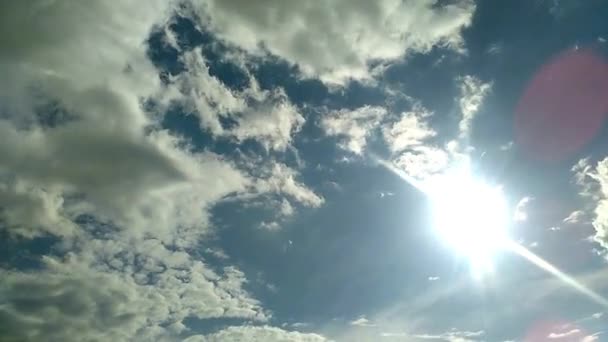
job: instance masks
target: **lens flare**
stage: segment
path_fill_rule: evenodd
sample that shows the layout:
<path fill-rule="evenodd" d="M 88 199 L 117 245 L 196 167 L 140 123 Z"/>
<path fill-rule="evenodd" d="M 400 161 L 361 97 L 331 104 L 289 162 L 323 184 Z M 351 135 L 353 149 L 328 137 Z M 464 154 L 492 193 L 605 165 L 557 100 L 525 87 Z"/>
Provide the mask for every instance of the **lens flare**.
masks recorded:
<path fill-rule="evenodd" d="M 586 296 L 601 306 L 608 308 L 608 300 L 534 253 L 508 238 L 507 231 L 508 219 L 506 215 L 506 206 L 499 190 L 481 182 L 474 180 L 466 167 L 444 178 L 437 183 L 427 182 L 421 182 L 413 178 L 386 161 L 376 158 L 376 162 L 425 194 L 430 197 L 432 201 L 438 201 L 437 211 L 438 226 L 442 236 L 453 244 L 457 250 L 461 250 L 468 254 L 473 268 L 486 268 L 491 267 L 491 254 L 500 249 L 512 252 L 524 258 L 541 269 L 554 276 L 568 286 Z M 448 181 L 453 183 L 448 186 Z"/>

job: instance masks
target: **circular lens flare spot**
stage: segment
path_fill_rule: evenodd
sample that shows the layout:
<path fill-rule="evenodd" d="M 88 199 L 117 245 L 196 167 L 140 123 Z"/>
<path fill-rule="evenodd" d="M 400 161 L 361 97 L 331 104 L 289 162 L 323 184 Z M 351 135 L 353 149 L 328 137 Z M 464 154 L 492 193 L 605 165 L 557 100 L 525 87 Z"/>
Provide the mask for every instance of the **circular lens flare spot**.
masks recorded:
<path fill-rule="evenodd" d="M 595 137 L 603 126 L 608 112 L 608 62 L 590 50 L 570 50 L 559 55 L 545 65 L 536 73 L 527 86 L 516 108 L 514 127 L 515 140 L 525 154 L 534 159 L 551 162 L 565 159 L 577 152 Z"/>

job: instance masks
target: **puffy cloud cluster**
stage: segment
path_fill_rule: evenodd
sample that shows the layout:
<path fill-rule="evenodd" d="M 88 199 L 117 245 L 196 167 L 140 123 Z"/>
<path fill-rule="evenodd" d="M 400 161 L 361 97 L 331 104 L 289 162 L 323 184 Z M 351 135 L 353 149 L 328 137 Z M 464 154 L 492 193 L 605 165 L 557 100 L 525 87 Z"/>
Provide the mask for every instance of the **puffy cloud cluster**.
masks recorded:
<path fill-rule="evenodd" d="M 449 153 L 442 148 L 430 143 L 429 140 L 436 136 L 437 132 L 430 127 L 427 120 L 433 113 L 429 111 L 420 104 L 415 102 L 410 111 L 402 113 L 399 120 L 384 128 L 383 132 L 384 138 L 392 153 L 392 159 L 394 164 L 409 175 L 416 178 L 424 178 L 428 175 L 436 173 L 444 169 L 448 163 L 450 157 Z"/>
<path fill-rule="evenodd" d="M 253 78 L 248 89 L 236 94 L 210 75 L 198 49 L 183 55 L 188 71 L 163 86 L 157 70 L 148 59 L 146 42 L 152 30 L 166 25 L 177 3 L 172 1 L 37 1 L 0 3 L 0 72 L 3 76 L 0 93 L 0 229 L 12 235 L 28 238 L 49 235 L 61 238 L 52 255 L 43 257 L 40 268 L 29 270 L 0 270 L 0 340 L 90 341 L 167 340 L 188 332 L 183 320 L 189 317 L 208 318 L 230 317 L 263 322 L 270 316 L 243 288 L 248 280 L 236 266 L 210 267 L 195 249 L 210 229 L 209 209 L 228 196 L 248 194 L 254 196 L 269 192 L 309 206 L 318 207 L 324 200 L 297 180 L 297 172 L 281 164 L 265 178 L 213 152 L 196 150 L 187 141 L 162 128 L 160 119 L 172 100 L 192 104 L 204 128 L 239 142 L 253 138 L 271 150 L 284 151 L 305 120 L 281 90 L 260 90 Z M 237 123 L 227 131 L 218 122 L 221 115 L 230 115 Z M 153 110 L 145 104 L 152 98 L 156 105 Z M 283 212 L 294 214 L 286 205 Z"/>
<path fill-rule="evenodd" d="M 433 114 L 419 104 L 415 104 L 411 111 L 403 113 L 399 121 L 395 122 L 389 126 L 384 128 L 383 132 L 385 140 L 392 152 L 399 152 L 415 146 L 420 146 L 425 140 L 435 136 L 436 132 L 429 127 L 426 119 Z"/>
<path fill-rule="evenodd" d="M 339 146 L 343 149 L 359 155 L 363 155 L 369 139 L 373 138 L 375 134 L 380 134 L 391 152 L 391 159 L 395 165 L 413 177 L 421 177 L 442 170 L 447 164 L 450 156 L 447 151 L 430 143 L 429 140 L 436 136 L 437 132 L 429 126 L 428 120 L 433 113 L 429 111 L 420 104 L 415 102 L 410 110 L 402 113 L 397 119 L 382 107 L 365 106 L 352 110 L 340 110 L 327 113 L 321 120 L 321 127 L 328 136 L 337 136 L 339 140 Z"/>
<path fill-rule="evenodd" d="M 368 140 L 380 131 L 383 139 L 391 153 L 391 161 L 397 168 L 406 172 L 409 176 L 420 179 L 426 178 L 445 169 L 451 161 L 461 159 L 470 147 L 467 143 L 471 133 L 472 121 L 479 110 L 485 98 L 490 92 L 492 84 L 484 82 L 473 76 L 467 75 L 456 79 L 461 94 L 456 100 L 461 117 L 459 122 L 457 138 L 443 144 L 437 139 L 438 133 L 430 124 L 430 119 L 434 114 L 417 101 L 408 97 L 411 105 L 410 109 L 396 116 L 383 107 L 364 106 L 353 110 L 340 110 L 328 112 L 322 119 L 320 125 L 327 135 L 339 137 L 339 146 L 344 149 L 362 155 L 366 147 Z"/>
<path fill-rule="evenodd" d="M 169 251 L 156 240 L 148 240 L 133 249 L 119 241 L 89 240 L 85 242 L 87 249 L 75 253 L 71 252 L 62 260 L 46 256 L 43 270 L 27 272 L 1 271 L 3 284 L 0 288 L 0 296 L 3 300 L 0 309 L 0 334 L 3 340 L 86 341 L 112 340 L 123 341 L 131 340 L 152 341 L 170 338 L 188 330 L 181 321 L 186 317 L 193 316 L 201 318 L 232 317 L 264 321 L 267 317 L 257 302 L 240 288 L 245 280 L 243 273 L 229 266 L 220 273 L 210 270 L 202 261 L 194 260 L 186 253 Z"/>
<path fill-rule="evenodd" d="M 462 29 L 470 25 L 475 8 L 474 2 L 469 0 L 453 1 L 445 5 L 439 5 L 433 0 L 385 0 L 372 2 L 343 0 L 326 3 L 311 1 L 285 2 L 278 0 L 266 0 L 262 2 L 254 2 L 239 0 L 196 0 L 195 11 L 205 27 L 222 39 L 254 55 L 272 54 L 298 66 L 304 77 L 318 77 L 327 83 L 342 84 L 349 79 L 369 79 L 373 73 L 369 64 L 395 60 L 412 53 L 425 52 L 438 45 L 457 51 L 463 51 Z"/>
<path fill-rule="evenodd" d="M 11 231 L 30 236 L 45 232 L 66 235 L 73 231 L 67 219 L 93 208 L 118 223 L 136 223 L 149 209 L 158 209 L 163 212 L 163 204 L 152 199 L 162 197 L 160 193 L 200 175 L 206 164 L 221 171 L 229 171 L 230 166 L 218 161 L 214 156 L 197 156 L 178 148 L 176 139 L 163 131 L 145 132 L 153 123 L 141 107 L 141 99 L 158 94 L 161 90 L 155 70 L 145 57 L 145 40 L 152 25 L 162 21 L 168 10 L 160 1 L 140 9 L 133 1 L 122 4 L 108 4 L 100 0 L 72 6 L 64 2 L 49 2 L 35 1 L 21 4 L 2 4 L 2 41 L 9 45 L 2 48 L 0 68 L 8 78 L 0 89 L 2 117 L 0 124 L 2 202 L 5 224 Z M 211 200 L 242 187 L 243 180 L 233 173 L 236 178 L 210 196 Z"/>
<path fill-rule="evenodd" d="M 209 74 L 209 70 L 200 48 L 183 53 L 182 60 L 187 70 L 172 80 L 182 94 L 178 97 L 185 103 L 188 110 L 196 114 L 200 118 L 201 127 L 210 131 L 213 135 L 228 137 L 240 142 L 250 139 L 258 141 L 268 150 L 284 151 L 291 142 L 292 135 L 300 130 L 305 120 L 294 105 L 290 103 L 282 89 L 262 90 L 253 76 L 249 74 L 248 70 L 242 70 L 249 76 L 248 87 L 240 91 L 232 90 L 215 77 Z M 234 120 L 235 124 L 229 128 L 222 127 L 221 118 Z"/>
<path fill-rule="evenodd" d="M 342 148 L 361 155 L 367 143 L 367 139 L 380 124 L 387 114 L 387 109 L 380 107 L 365 106 L 352 110 L 340 110 L 332 111 L 322 118 L 321 126 L 328 135 L 333 136 L 338 136 L 340 140 L 339 145 Z"/>

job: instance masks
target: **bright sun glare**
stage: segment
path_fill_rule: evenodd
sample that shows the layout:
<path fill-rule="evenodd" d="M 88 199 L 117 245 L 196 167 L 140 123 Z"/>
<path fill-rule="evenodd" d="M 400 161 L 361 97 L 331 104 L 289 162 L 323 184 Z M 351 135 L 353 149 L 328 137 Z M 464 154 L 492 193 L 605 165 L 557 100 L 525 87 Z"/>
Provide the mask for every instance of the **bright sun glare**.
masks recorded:
<path fill-rule="evenodd" d="M 475 178 L 467 168 L 462 168 L 437 177 L 432 180 L 427 189 L 432 201 L 434 226 L 440 237 L 460 254 L 468 258 L 473 272 L 480 273 L 491 271 L 493 256 L 507 245 L 508 241 L 507 233 L 509 218 L 507 205 L 500 187 L 491 185 Z"/>
<path fill-rule="evenodd" d="M 493 270 L 493 258 L 496 253 L 502 250 L 514 252 L 588 297 L 604 307 L 608 307 L 608 300 L 602 296 L 519 244 L 509 238 L 508 233 L 510 218 L 508 207 L 501 188 L 497 186 L 493 186 L 474 176 L 466 163 L 444 174 L 433 177 L 424 182 L 420 182 L 386 161 L 376 159 L 379 163 L 430 197 L 434 207 L 434 222 L 436 230 L 443 240 L 467 258 L 474 276 L 479 277 Z"/>

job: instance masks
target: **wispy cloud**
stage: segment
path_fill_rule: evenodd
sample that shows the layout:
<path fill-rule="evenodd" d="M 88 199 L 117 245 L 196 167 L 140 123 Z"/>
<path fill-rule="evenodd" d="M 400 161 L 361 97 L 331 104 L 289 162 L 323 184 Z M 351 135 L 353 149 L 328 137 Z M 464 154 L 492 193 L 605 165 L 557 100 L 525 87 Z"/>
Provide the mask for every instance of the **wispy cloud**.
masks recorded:
<path fill-rule="evenodd" d="M 343 110 L 333 111 L 324 116 L 321 121 L 321 126 L 329 136 L 338 136 L 340 140 L 340 145 L 343 149 L 348 150 L 356 154 L 362 154 L 363 151 L 367 144 L 367 140 L 373 132 L 376 129 L 387 114 L 387 109 L 380 107 L 365 106 L 354 110 Z"/>
<path fill-rule="evenodd" d="M 459 123 L 459 139 L 469 139 L 471 133 L 473 118 L 477 115 L 486 96 L 488 95 L 492 88 L 492 83 L 485 83 L 475 77 L 470 75 L 467 75 L 460 78 L 460 86 L 461 96 L 459 100 L 460 109 L 462 117 Z"/>
<path fill-rule="evenodd" d="M 360 317 L 350 322 L 350 325 L 354 326 L 365 327 L 372 327 L 376 325 L 374 324 L 364 316 L 360 316 Z"/>

